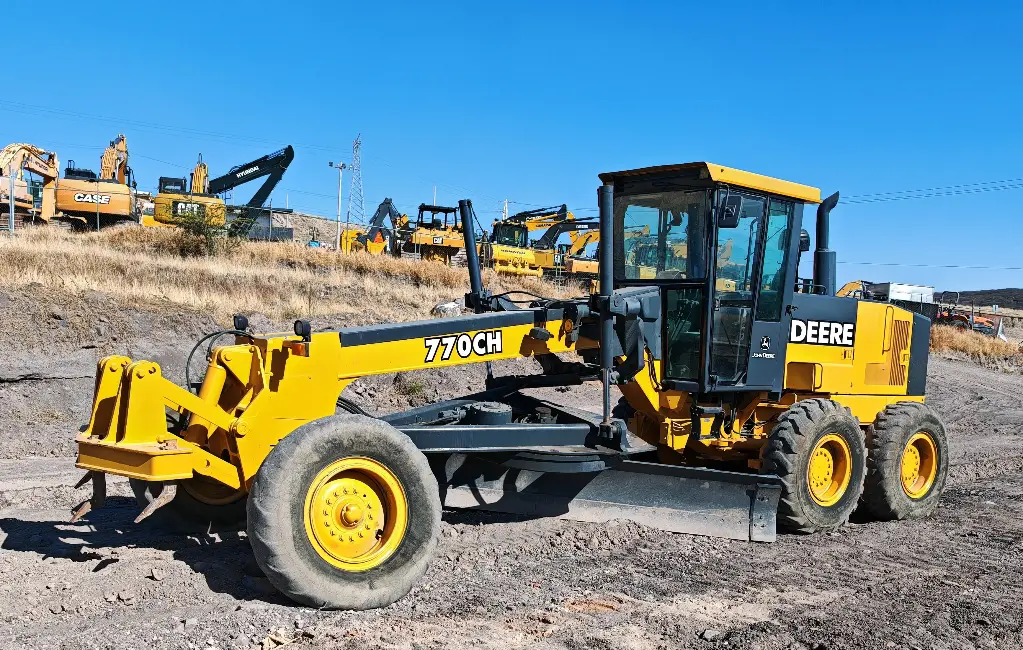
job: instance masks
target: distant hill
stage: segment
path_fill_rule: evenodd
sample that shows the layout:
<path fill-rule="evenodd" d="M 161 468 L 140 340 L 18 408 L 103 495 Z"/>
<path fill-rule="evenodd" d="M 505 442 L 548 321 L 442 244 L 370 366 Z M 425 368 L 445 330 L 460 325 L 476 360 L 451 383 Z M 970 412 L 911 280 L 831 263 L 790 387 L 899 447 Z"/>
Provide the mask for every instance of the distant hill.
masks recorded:
<path fill-rule="evenodd" d="M 1003 289 L 996 289 L 969 291 L 960 291 L 960 303 L 966 305 L 972 303 L 978 306 L 985 306 L 998 305 L 1005 308 L 1018 309 L 1023 309 L 1023 288 L 1007 288 Z M 939 296 L 941 292 L 936 290 L 935 297 Z"/>

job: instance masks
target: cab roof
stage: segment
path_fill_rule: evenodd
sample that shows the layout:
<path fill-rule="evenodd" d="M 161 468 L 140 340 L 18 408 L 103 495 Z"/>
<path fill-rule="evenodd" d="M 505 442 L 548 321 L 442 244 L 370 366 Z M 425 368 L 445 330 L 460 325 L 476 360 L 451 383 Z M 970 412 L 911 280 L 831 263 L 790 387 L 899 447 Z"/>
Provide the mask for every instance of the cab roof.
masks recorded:
<path fill-rule="evenodd" d="M 700 178 L 735 186 L 787 197 L 810 203 L 821 203 L 820 190 L 817 188 L 707 162 L 692 162 L 679 164 L 655 166 L 600 174 L 599 178 L 604 184 L 612 183 L 619 178 L 636 176 L 669 174 L 673 172 L 689 172 L 698 171 Z"/>

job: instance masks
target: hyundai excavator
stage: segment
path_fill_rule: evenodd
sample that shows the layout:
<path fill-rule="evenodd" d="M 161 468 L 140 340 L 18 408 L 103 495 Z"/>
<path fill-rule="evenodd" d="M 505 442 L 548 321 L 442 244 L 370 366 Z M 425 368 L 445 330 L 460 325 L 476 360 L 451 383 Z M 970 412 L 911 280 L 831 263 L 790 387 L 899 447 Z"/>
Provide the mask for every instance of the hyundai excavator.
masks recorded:
<path fill-rule="evenodd" d="M 77 461 L 94 493 L 72 513 L 76 521 L 104 503 L 106 473 L 129 477 L 144 519 L 162 509 L 207 531 L 211 523 L 245 525 L 256 563 L 282 594 L 309 607 L 359 609 L 387 606 L 407 594 L 425 574 L 438 549 L 442 506 L 599 521 L 627 519 L 658 529 L 760 542 L 774 541 L 778 530 L 801 535 L 834 531 L 859 507 L 865 521 L 926 517 L 934 511 L 945 487 L 950 453 L 942 421 L 925 402 L 930 320 L 892 304 L 836 296 L 836 252 L 830 248 L 830 218 L 839 198 L 809 186 L 700 161 L 599 174 L 600 292 L 572 300 L 486 291 L 478 264 L 471 201 L 458 201 L 470 277 L 465 316 L 314 331 L 308 320 L 295 321 L 294 334 L 256 334 L 241 314 L 230 331 L 210 333 L 195 344 L 198 351 L 223 334 L 234 335 L 234 344 L 212 347 L 204 379 L 179 386 L 165 378 L 159 364 L 118 355 L 102 358 L 97 367 L 90 421 L 77 436 Z M 341 392 L 361 377 L 522 358 L 538 362 L 537 374 L 498 376 L 489 371 L 478 392 L 387 415 L 370 416 Z M 601 386 L 599 413 L 546 400 L 529 392 L 536 387 L 567 387 L 593 381 Z M 648 275 L 627 255 L 623 232 L 648 227 L 659 251 Z M 806 207 L 817 206 L 813 278 L 798 279 L 799 259 L 811 249 L 801 225 Z M 722 546 L 734 554 L 758 554 L 756 544 Z M 723 266 L 718 258 L 730 241 L 730 257 Z M 726 267 L 730 286 L 718 282 Z"/>
<path fill-rule="evenodd" d="M 223 197 L 225 193 L 243 184 L 265 177 L 266 179 L 253 196 L 242 208 L 240 214 L 228 224 L 228 232 L 235 236 L 246 236 L 255 222 L 267 213 L 263 208 L 273 190 L 280 181 L 294 157 L 294 148 L 289 146 L 245 164 L 233 167 L 223 175 L 208 181 L 208 168 L 201 156 L 191 175 L 191 184 L 184 178 L 160 177 L 158 193 L 154 198 L 154 216 L 143 221 L 144 225 L 174 226 L 183 218 L 189 215 L 203 215 L 212 225 L 223 225 L 227 220 L 227 207 Z"/>

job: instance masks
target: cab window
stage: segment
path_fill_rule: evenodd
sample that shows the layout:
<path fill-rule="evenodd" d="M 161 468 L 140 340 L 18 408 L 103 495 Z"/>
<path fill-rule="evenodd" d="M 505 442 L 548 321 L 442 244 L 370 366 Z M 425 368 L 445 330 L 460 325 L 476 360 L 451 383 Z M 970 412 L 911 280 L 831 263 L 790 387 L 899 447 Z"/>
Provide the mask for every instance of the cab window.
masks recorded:
<path fill-rule="evenodd" d="M 614 202 L 616 256 L 624 262 L 616 267 L 616 279 L 703 279 L 707 273 L 705 246 L 709 207 L 709 193 L 705 190 L 617 196 Z"/>
<path fill-rule="evenodd" d="M 795 205 L 790 201 L 771 199 L 768 213 L 760 290 L 756 312 L 756 320 L 776 322 L 780 320 L 782 311 L 782 296 L 785 285 L 791 223 Z"/>

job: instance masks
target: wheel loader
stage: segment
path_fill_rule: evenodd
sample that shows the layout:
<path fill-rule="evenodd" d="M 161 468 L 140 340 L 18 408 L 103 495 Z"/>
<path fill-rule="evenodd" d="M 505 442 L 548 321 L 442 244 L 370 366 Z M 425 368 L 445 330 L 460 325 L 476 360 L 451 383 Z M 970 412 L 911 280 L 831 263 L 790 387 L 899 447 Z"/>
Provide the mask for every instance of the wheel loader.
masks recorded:
<path fill-rule="evenodd" d="M 361 609 L 385 606 L 404 596 L 424 574 L 435 553 L 443 506 L 595 521 L 624 518 L 658 529 L 760 542 L 775 541 L 777 530 L 807 534 L 840 528 L 858 506 L 871 517 L 888 521 L 931 514 L 945 486 L 949 454 L 943 425 L 924 399 L 930 322 L 889 304 L 836 297 L 836 253 L 829 248 L 829 219 L 839 194 L 821 200 L 819 189 L 700 161 L 600 174 L 600 292 L 577 299 L 553 299 L 510 293 L 491 295 L 482 285 L 469 201 L 459 201 L 470 280 L 466 316 L 318 331 L 300 319 L 291 334 L 256 335 L 239 314 L 232 330 L 209 335 L 196 344 L 197 350 L 223 334 L 234 335 L 234 344 L 212 347 L 205 376 L 182 387 L 167 380 L 156 363 L 110 355 L 98 363 L 91 420 L 77 438 L 78 464 L 93 485 L 93 496 L 72 513 L 76 520 L 103 503 L 106 473 L 129 477 L 145 518 L 157 510 L 204 524 L 244 524 L 257 562 L 271 583 L 292 600 L 314 607 Z M 346 386 L 367 375 L 456 366 L 487 363 L 486 383 L 474 394 L 384 416 L 372 417 L 341 395 Z M 524 389 L 585 383 L 601 382 L 602 410 L 597 414 L 532 396 Z M 661 245 L 652 278 L 629 266 L 622 233 L 648 228 Z M 796 278 L 799 260 L 810 248 L 802 223 L 805 206 L 817 206 L 813 278 Z M 535 358 L 541 371 L 527 376 L 493 376 L 490 362 L 522 357 Z M 729 250 L 729 283 L 720 282 L 717 254 Z"/>

